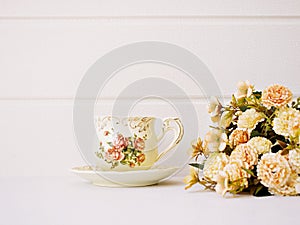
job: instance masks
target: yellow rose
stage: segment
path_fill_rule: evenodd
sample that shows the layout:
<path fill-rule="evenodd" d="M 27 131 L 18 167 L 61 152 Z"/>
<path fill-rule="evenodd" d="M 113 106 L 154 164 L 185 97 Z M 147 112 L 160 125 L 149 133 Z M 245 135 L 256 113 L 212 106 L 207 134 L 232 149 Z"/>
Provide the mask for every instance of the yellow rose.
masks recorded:
<path fill-rule="evenodd" d="M 262 113 L 257 112 L 255 109 L 251 108 L 252 109 L 249 109 L 244 112 L 239 116 L 237 124 L 238 126 L 238 128 L 244 129 L 248 129 L 249 131 L 254 130 L 257 124 L 265 119 L 264 116 L 264 114 Z"/>
<path fill-rule="evenodd" d="M 267 139 L 268 138 L 260 137 L 252 137 L 247 143 L 249 146 L 256 150 L 258 154 L 262 154 L 267 153 L 271 151 L 272 142 Z"/>

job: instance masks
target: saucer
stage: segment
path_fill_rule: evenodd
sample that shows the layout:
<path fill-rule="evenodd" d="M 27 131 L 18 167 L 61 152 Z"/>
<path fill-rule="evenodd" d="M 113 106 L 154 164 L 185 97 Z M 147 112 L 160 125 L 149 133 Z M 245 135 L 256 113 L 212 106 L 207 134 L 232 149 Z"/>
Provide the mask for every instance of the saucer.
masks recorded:
<path fill-rule="evenodd" d="M 178 167 L 162 168 L 156 168 L 145 170 L 127 171 L 121 172 L 113 171 L 109 171 L 95 170 L 89 166 L 84 166 L 80 167 L 71 168 L 71 172 L 90 182 L 95 185 L 109 187 L 135 187 L 152 185 L 156 184 L 165 179 L 169 177 L 174 173 L 180 169 Z"/>

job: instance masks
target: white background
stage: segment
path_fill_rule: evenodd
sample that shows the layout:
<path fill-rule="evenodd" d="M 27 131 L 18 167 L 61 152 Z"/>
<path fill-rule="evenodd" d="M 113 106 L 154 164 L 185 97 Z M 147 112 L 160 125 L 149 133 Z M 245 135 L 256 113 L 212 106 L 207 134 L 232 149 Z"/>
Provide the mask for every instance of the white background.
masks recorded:
<path fill-rule="evenodd" d="M 85 164 L 76 147 L 73 135 L 72 108 L 77 86 L 85 73 L 94 62 L 110 50 L 129 43 L 147 40 L 163 41 L 178 45 L 196 54 L 207 66 L 214 76 L 227 101 L 235 89 L 236 83 L 241 80 L 250 80 L 260 90 L 273 83 L 281 83 L 291 88 L 296 97 L 300 97 L 300 0 L 167 0 L 129 0 L 125 1 L 107 0 L 53 0 L 49 1 L 27 0 L 0 0 L 0 204 L 0 224 L 10 225 L 111 224 L 179 224 L 299 224 L 299 199 L 274 197 L 258 198 L 241 195 L 235 197 L 223 198 L 214 193 L 199 191 L 199 185 L 190 191 L 183 191 L 182 178 L 175 178 L 158 186 L 114 189 L 97 187 L 83 182 L 68 171 L 72 167 Z M 198 111 L 200 125 L 199 132 L 203 135 L 208 128 L 209 118 L 206 112 L 206 98 L 189 80 L 171 68 L 147 66 L 128 71 L 128 79 L 136 80 L 152 71 L 157 76 L 162 76 L 175 82 L 187 90 Z M 104 103 L 96 107 L 99 113 L 108 113 L 119 90 L 125 87 L 132 80 L 125 81 L 117 77 L 103 93 Z M 133 112 L 137 114 L 151 114 L 163 117 L 176 115 L 174 111 L 166 104 L 152 101 L 136 107 Z M 184 104 L 175 94 L 169 99 L 175 99 Z M 134 96 L 123 96 L 125 101 Z"/>
<path fill-rule="evenodd" d="M 215 77 L 220 88 L 226 99 L 235 91 L 236 82 L 249 79 L 259 90 L 270 84 L 279 83 L 289 86 L 297 97 L 300 93 L 300 1 L 255 1 L 232 0 L 228 1 L 181 0 L 123 1 L 94 1 L 64 0 L 42 1 L 0 0 L 0 136 L 0 176 L 45 176 L 69 175 L 68 168 L 85 164 L 76 148 L 73 136 L 72 117 L 72 106 L 77 87 L 81 79 L 90 66 L 99 58 L 112 49 L 133 42 L 147 40 L 166 41 L 183 47 L 193 52 L 204 62 Z M 185 78 L 167 70 L 157 69 L 156 73 L 161 74 L 190 90 L 190 96 L 198 107 L 202 134 L 206 131 L 209 121 L 205 106 L 207 102 L 200 91 L 196 89 Z M 164 104 L 152 102 L 135 111 L 139 114 L 152 114 L 160 116 L 173 115 L 172 111 Z M 115 82 L 108 91 L 104 93 L 105 105 L 100 106 L 102 114 L 108 110 L 116 96 L 116 91 L 125 86 L 123 82 Z M 132 72 L 133 78 L 138 79 L 141 74 Z"/>

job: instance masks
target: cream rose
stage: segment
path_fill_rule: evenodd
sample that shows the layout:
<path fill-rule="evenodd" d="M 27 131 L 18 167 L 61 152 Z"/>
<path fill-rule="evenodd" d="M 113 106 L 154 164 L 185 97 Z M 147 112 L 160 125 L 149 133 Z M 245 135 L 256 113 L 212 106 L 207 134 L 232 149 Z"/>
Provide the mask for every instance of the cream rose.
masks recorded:
<path fill-rule="evenodd" d="M 271 151 L 272 142 L 267 139 L 268 138 L 260 137 L 252 137 L 247 143 L 250 147 L 256 150 L 258 154 L 262 154 L 267 153 Z"/>
<path fill-rule="evenodd" d="M 227 192 L 232 192 L 239 190 L 241 190 L 248 187 L 248 176 L 247 174 L 238 164 L 234 163 L 228 163 L 224 168 L 219 174 L 217 177 L 217 183 L 215 189 L 217 193 L 223 195 Z"/>
<path fill-rule="evenodd" d="M 258 164 L 257 169 L 257 175 L 263 185 L 267 187 L 272 187 L 277 188 L 281 187 L 286 184 L 291 174 L 291 169 L 288 162 L 285 157 L 283 157 L 279 152 L 277 153 L 267 153 L 262 156 Z"/>
<path fill-rule="evenodd" d="M 293 170 L 295 170 L 299 175 L 300 173 L 300 149 L 294 149 L 289 151 L 289 162 Z"/>
<path fill-rule="evenodd" d="M 238 126 L 238 128 L 251 130 L 255 129 L 255 128 L 257 124 L 265 119 L 264 116 L 264 114 L 262 113 L 257 112 L 255 109 L 251 108 L 252 109 L 249 109 L 244 112 L 239 116 L 237 124 Z"/>
<path fill-rule="evenodd" d="M 258 161 L 258 155 L 256 150 L 251 147 L 247 144 L 240 144 L 233 150 L 230 156 L 230 162 L 235 162 L 239 164 L 241 164 L 239 165 L 248 169 L 252 169 L 254 165 L 257 165 Z"/>
<path fill-rule="evenodd" d="M 298 176 L 296 172 L 292 172 L 289 178 L 285 184 L 281 186 L 271 187 L 268 189 L 271 194 L 285 196 L 291 196 L 299 194 L 297 192 L 296 185 L 297 187 L 297 180 Z"/>
<path fill-rule="evenodd" d="M 282 135 L 286 137 L 290 136 L 295 138 L 298 134 L 299 136 L 300 124 L 300 111 L 297 110 L 293 108 L 283 107 L 277 112 L 277 116 L 276 117 L 273 121 L 273 129 L 276 133 L 277 134 Z"/>

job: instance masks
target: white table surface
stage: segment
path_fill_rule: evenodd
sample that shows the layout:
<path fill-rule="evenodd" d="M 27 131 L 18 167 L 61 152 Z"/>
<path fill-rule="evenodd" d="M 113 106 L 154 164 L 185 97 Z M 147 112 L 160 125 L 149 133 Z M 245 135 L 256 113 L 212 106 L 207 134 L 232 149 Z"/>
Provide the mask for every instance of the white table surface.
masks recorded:
<path fill-rule="evenodd" d="M 91 185 L 75 175 L 64 177 L 0 177 L 0 225 L 67 225 L 116 224 L 192 224 L 264 224 L 288 224 L 295 225 L 300 223 L 300 197 L 268 197 L 258 198 L 250 196 L 240 196 L 223 198 L 212 192 L 201 191 L 199 186 L 189 191 L 184 191 L 184 185 L 178 177 L 154 186 L 138 188 L 108 188 Z"/>

